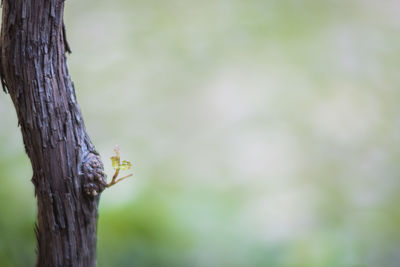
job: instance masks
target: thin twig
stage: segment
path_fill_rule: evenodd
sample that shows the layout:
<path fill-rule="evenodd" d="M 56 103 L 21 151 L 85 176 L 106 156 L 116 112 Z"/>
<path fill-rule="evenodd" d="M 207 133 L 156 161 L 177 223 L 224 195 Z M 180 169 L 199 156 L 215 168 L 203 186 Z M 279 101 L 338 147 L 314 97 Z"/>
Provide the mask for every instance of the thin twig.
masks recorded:
<path fill-rule="evenodd" d="M 123 177 L 116 180 L 117 179 L 113 179 L 106 187 L 111 187 L 111 186 L 116 184 L 121 181 L 132 176 L 134 174 L 130 174 L 128 175 Z"/>
<path fill-rule="evenodd" d="M 114 174 L 110 183 L 110 184 L 114 184 L 117 177 L 118 177 L 120 169 L 118 168 L 117 168 Z"/>

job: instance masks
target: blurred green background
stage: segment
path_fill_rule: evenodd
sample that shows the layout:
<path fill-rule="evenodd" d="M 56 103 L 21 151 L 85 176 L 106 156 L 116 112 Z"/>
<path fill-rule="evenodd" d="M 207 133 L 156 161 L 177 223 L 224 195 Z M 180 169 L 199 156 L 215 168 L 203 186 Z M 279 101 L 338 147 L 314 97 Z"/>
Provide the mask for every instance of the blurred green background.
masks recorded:
<path fill-rule="evenodd" d="M 302 267 L 379 266 L 400 266 L 400 90 L 400 3 L 395 0 L 250 0 L 161 1 L 149 0 L 71 0 L 66 2 L 65 14 L 68 38 L 73 52 L 68 58 L 71 74 L 87 128 L 105 163 L 108 176 L 113 174 L 109 158 L 115 144 L 120 144 L 123 159 L 132 160 L 134 177 L 104 192 L 101 197 L 98 236 L 98 266 L 103 267 L 114 266 L 189 267 L 296 266 Z M 8 95 L 0 94 L 0 266 L 33 266 L 35 261 L 35 241 L 33 227 L 36 215 L 30 164 L 24 152 L 14 108 Z"/>

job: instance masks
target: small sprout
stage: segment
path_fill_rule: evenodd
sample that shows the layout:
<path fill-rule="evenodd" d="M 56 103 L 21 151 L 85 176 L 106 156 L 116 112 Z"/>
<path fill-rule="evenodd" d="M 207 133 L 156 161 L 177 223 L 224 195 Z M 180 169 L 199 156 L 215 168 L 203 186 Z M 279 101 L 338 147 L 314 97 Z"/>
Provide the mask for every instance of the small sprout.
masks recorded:
<path fill-rule="evenodd" d="M 111 182 L 105 187 L 109 187 L 131 176 L 132 176 L 132 174 L 122 177 L 118 179 L 117 179 L 120 170 L 128 170 L 132 167 L 132 163 L 126 160 L 123 160 L 121 164 L 120 155 L 120 150 L 118 145 L 116 145 L 114 150 L 115 152 L 115 156 L 112 156 L 111 159 L 112 165 L 115 170 L 115 172 L 113 176 Z"/>

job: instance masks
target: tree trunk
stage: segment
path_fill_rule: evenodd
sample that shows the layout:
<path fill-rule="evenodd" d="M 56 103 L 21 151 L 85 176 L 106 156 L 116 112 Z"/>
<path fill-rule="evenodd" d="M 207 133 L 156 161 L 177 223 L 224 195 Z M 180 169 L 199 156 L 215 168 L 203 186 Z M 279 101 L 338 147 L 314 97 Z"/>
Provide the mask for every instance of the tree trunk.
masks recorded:
<path fill-rule="evenodd" d="M 36 228 L 37 244 L 37 266 L 96 266 L 96 242 L 97 210 L 100 193 L 104 190 L 106 183 L 100 158 L 86 132 L 71 80 L 67 69 L 65 52 L 70 50 L 66 41 L 63 19 L 64 0 L 3 0 L 3 7 L 1 37 L 0 76 L 4 90 L 9 92 L 16 109 L 26 151 L 32 163 L 33 173 L 32 181 L 35 187 L 38 209 L 38 219 Z"/>

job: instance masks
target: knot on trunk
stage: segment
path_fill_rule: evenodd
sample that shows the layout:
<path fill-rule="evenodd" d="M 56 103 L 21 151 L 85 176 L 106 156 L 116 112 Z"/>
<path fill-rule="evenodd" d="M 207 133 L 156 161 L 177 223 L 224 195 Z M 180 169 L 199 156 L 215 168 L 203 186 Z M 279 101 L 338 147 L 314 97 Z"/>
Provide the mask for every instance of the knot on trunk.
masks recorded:
<path fill-rule="evenodd" d="M 90 152 L 85 158 L 81 168 L 81 179 L 83 183 L 83 190 L 86 195 L 93 197 L 95 197 L 105 189 L 107 185 L 106 180 L 106 175 L 104 174 L 103 165 L 99 156 Z"/>

